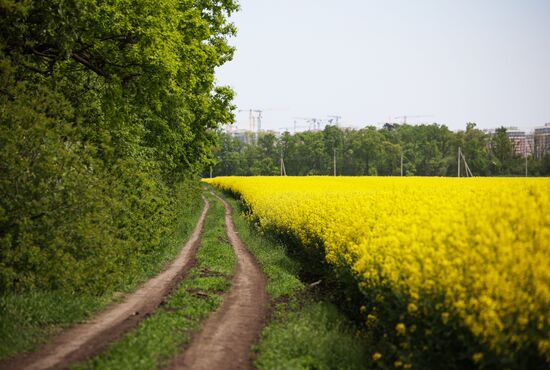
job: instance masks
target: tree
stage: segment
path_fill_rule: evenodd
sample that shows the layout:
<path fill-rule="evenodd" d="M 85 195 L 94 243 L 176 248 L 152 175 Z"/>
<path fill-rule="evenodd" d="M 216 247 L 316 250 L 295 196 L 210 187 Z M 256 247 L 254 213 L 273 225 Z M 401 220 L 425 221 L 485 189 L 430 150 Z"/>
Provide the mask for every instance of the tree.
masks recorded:
<path fill-rule="evenodd" d="M 0 5 L 0 194 L 0 290 L 61 287 L 99 292 L 109 289 L 124 278 L 124 273 L 139 268 L 139 259 L 158 248 L 160 238 L 168 232 L 182 202 L 191 202 L 192 186 L 188 185 L 212 158 L 211 148 L 216 139 L 214 131 L 218 124 L 232 121 L 231 89 L 214 85 L 214 69 L 232 57 L 233 50 L 226 41 L 236 30 L 226 19 L 238 6 L 231 0 L 161 1 L 142 0 L 132 1 L 22 1 L 4 0 Z"/>
<path fill-rule="evenodd" d="M 550 176 L 550 154 L 548 154 L 544 156 L 541 162 L 540 169 L 540 175 L 543 176 Z"/>
<path fill-rule="evenodd" d="M 475 176 L 499 174 L 495 166 L 491 167 L 491 161 L 501 163 L 509 169 L 509 174 L 524 174 L 525 162 L 510 149 L 510 142 L 506 135 L 500 137 L 501 142 L 478 129 L 474 123 L 467 123 L 465 131 L 451 132 L 446 126 L 433 123 L 429 125 L 386 124 L 382 129 L 370 126 L 358 130 L 350 129 L 341 129 L 335 126 L 328 126 L 322 131 L 309 131 L 297 133 L 293 135 L 287 132 L 278 137 L 272 134 L 262 134 L 255 140 L 248 140 L 241 150 L 242 171 L 233 170 L 232 175 L 244 174 L 248 175 L 255 174 L 272 175 L 280 173 L 280 158 L 282 153 L 287 175 L 333 175 L 334 154 L 336 154 L 337 174 L 353 176 L 360 175 L 401 175 L 401 156 L 403 160 L 403 174 L 421 176 L 455 176 L 457 172 L 457 151 L 459 146 Z M 544 163 L 530 158 L 528 165 L 530 175 L 540 175 L 545 173 Z M 508 145 L 507 156 L 497 160 L 491 149 L 491 145 L 498 150 Z M 219 154 L 218 161 L 237 161 L 237 152 Z"/>
<path fill-rule="evenodd" d="M 512 142 L 508 137 L 506 128 L 503 127 L 496 129 L 494 136 L 492 137 L 491 144 L 492 152 L 494 159 L 493 163 L 495 174 L 502 175 L 509 175 L 512 173 L 513 163 L 515 156 L 514 147 Z"/>
<path fill-rule="evenodd" d="M 345 167 L 350 169 L 346 174 L 353 175 L 377 175 L 377 169 L 376 165 L 380 158 L 382 152 L 381 143 L 383 138 L 379 131 L 374 126 L 370 126 L 356 131 L 354 130 L 348 132 L 350 139 L 350 146 L 351 152 L 349 156 L 349 165 Z"/>
<path fill-rule="evenodd" d="M 474 175 L 479 176 L 485 176 L 490 175 L 490 154 L 489 150 L 490 144 L 490 138 L 488 134 L 476 128 L 476 123 L 469 122 L 466 126 L 466 131 L 457 133 L 458 142 L 462 152 L 466 159 L 468 164 Z M 454 165 L 453 172 L 456 172 L 456 165 Z"/>
<path fill-rule="evenodd" d="M 213 170 L 213 174 L 217 176 L 222 176 L 239 175 L 244 174 L 242 162 L 243 161 L 242 154 L 244 143 L 237 139 L 221 131 L 217 134 L 219 135 L 218 145 L 215 150 L 215 156 L 216 158 Z"/>
<path fill-rule="evenodd" d="M 300 176 L 311 175 L 326 175 L 328 172 L 328 163 L 332 157 L 327 157 L 325 145 L 322 134 L 318 132 L 308 131 L 294 134 L 294 139 L 290 141 L 287 149 L 288 157 L 285 162 L 287 174 Z"/>

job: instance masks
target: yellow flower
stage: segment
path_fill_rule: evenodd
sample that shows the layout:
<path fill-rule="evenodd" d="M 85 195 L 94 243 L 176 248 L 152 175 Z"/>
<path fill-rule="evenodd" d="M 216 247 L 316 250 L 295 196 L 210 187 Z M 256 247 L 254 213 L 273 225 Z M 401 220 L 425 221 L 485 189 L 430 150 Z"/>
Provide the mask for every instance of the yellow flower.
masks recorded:
<path fill-rule="evenodd" d="M 476 352 L 472 357 L 473 361 L 476 363 L 481 363 L 479 362 L 483 361 L 484 356 L 483 353 L 479 352 Z"/>
<path fill-rule="evenodd" d="M 395 328 L 396 331 L 398 335 L 405 335 L 406 331 L 406 327 L 404 323 L 398 323 Z"/>
<path fill-rule="evenodd" d="M 376 352 L 372 355 L 372 359 L 375 361 L 377 361 L 381 359 L 382 358 L 382 354 L 378 352 Z"/>
<path fill-rule="evenodd" d="M 364 291 L 377 291 L 382 286 L 411 299 L 407 306 L 407 313 L 414 314 L 422 307 L 436 307 L 430 314 L 440 314 L 444 323 L 457 322 L 466 327 L 479 342 L 498 353 L 525 347 L 538 348 L 539 354 L 550 361 L 550 317 L 548 313 L 550 268 L 550 178 L 454 178 L 420 177 L 403 178 L 387 177 L 221 177 L 204 180 L 221 188 L 239 194 L 247 206 L 247 217 L 265 230 L 280 230 L 291 234 L 304 246 L 317 247 L 322 243 L 326 262 L 347 270 L 356 277 L 359 287 Z M 393 298 L 378 293 L 369 299 L 377 306 L 385 306 Z M 532 324 L 536 326 L 538 335 L 530 332 Z M 360 313 L 365 314 L 367 310 L 360 307 Z"/>
<path fill-rule="evenodd" d="M 408 312 L 412 314 L 416 312 L 417 312 L 418 308 L 414 303 L 409 303 L 407 307 Z"/>

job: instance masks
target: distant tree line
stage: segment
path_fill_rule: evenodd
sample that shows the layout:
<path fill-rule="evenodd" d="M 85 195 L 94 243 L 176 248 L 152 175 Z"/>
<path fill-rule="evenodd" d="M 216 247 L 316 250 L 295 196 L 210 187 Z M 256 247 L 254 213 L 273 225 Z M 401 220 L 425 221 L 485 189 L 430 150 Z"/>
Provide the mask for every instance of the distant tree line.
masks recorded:
<path fill-rule="evenodd" d="M 294 134 L 286 132 L 279 136 L 272 133 L 263 133 L 258 136 L 250 135 L 246 138 L 246 142 L 223 132 L 219 132 L 219 145 L 216 151 L 216 162 L 212 169 L 213 176 L 236 175 L 280 175 L 282 158 L 287 175 L 333 175 L 335 162 L 337 175 L 362 176 L 366 175 L 399 176 L 402 170 L 404 176 L 457 176 L 457 155 L 460 148 L 474 176 L 525 176 L 526 157 L 516 154 L 513 142 L 509 139 L 505 128 L 498 128 L 493 136 L 475 127 L 475 123 L 468 123 L 465 130 L 453 132 L 444 125 L 434 124 L 417 125 L 399 124 L 386 124 L 381 128 L 370 126 L 360 129 L 342 129 L 335 126 L 327 126 L 321 131 L 307 131 Z M 527 171 L 530 176 L 550 176 L 550 156 L 546 155 L 542 160 L 535 160 L 531 155 L 527 159 Z"/>

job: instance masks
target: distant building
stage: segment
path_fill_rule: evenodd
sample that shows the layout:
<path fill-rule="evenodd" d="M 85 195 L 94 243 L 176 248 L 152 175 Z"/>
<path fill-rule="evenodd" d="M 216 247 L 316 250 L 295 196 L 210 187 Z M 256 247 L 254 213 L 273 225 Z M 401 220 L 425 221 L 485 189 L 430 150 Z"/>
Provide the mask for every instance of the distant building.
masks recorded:
<path fill-rule="evenodd" d="M 540 160 L 546 155 L 550 155 L 550 123 L 547 123 L 542 127 L 535 128 L 533 137 L 534 145 L 534 158 Z"/>
<path fill-rule="evenodd" d="M 256 134 L 257 133 L 246 130 L 240 129 L 235 129 L 226 131 L 226 132 L 233 137 L 246 144 L 251 144 L 255 142 L 256 140 Z"/>
<path fill-rule="evenodd" d="M 528 152 L 525 154 L 530 155 L 534 156 L 534 134 L 533 132 L 526 134 L 526 141 L 528 148 Z"/>
<path fill-rule="evenodd" d="M 530 135 L 526 135 L 525 131 L 520 130 L 516 127 L 511 127 L 507 129 L 507 134 L 509 138 L 512 142 L 514 146 L 515 153 L 522 156 L 526 156 L 532 153 L 532 146 L 529 139 Z"/>
<path fill-rule="evenodd" d="M 269 130 L 253 131 L 242 129 L 238 129 L 235 127 L 230 129 L 226 129 L 226 133 L 242 142 L 246 144 L 252 144 L 257 143 L 258 139 L 264 135 L 271 134 L 277 137 L 281 135 L 280 131 L 273 130 Z"/>
<path fill-rule="evenodd" d="M 521 130 L 516 127 L 505 127 L 508 137 L 513 144 L 515 153 L 522 156 L 526 156 L 533 153 L 533 134 L 526 134 L 526 132 Z M 492 136 L 494 136 L 496 132 L 496 129 L 489 129 L 483 131 Z"/>

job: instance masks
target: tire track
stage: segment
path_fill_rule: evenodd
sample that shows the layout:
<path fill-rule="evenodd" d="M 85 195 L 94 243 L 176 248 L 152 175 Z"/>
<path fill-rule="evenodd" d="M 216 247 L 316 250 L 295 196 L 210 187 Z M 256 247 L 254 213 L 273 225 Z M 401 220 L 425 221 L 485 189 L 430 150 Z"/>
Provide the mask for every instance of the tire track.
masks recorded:
<path fill-rule="evenodd" d="M 36 352 L 19 355 L 0 364 L 0 369 L 27 369 L 31 370 L 58 369 L 66 368 L 70 363 L 83 360 L 101 352 L 111 343 L 119 338 L 126 332 L 148 316 L 157 308 L 194 263 L 194 257 L 199 245 L 209 204 L 207 199 L 203 197 L 204 205 L 201 215 L 190 237 L 174 261 L 162 272 L 144 283 L 140 288 L 130 295 L 121 303 L 113 306 L 100 313 L 89 321 L 70 328 L 64 331 L 50 342 Z"/>
<path fill-rule="evenodd" d="M 215 369 L 219 370 L 238 369 L 252 369 L 249 353 L 251 347 L 258 338 L 268 312 L 268 296 L 266 290 L 266 280 L 255 259 L 238 236 L 231 216 L 233 211 L 231 206 L 223 199 L 214 194 L 224 204 L 226 232 L 237 257 L 237 267 L 232 282 L 232 287 L 229 293 L 225 295 L 223 302 L 219 309 L 208 317 L 199 334 L 195 337 L 190 346 L 172 364 L 171 369 Z"/>

